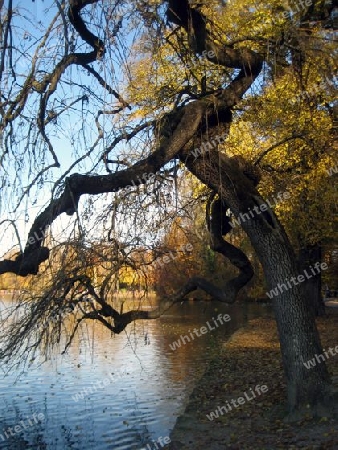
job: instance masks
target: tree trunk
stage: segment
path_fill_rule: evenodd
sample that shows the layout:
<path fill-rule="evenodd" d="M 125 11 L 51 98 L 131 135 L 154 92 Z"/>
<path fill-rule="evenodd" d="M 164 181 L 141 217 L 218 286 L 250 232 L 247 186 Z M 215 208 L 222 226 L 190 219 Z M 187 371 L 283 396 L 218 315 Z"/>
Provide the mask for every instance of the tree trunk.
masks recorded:
<path fill-rule="evenodd" d="M 220 197 L 224 200 L 236 217 L 243 213 L 259 211 L 251 215 L 247 214 L 248 219 L 243 221 L 241 225 L 249 237 L 262 265 L 269 289 L 274 289 L 283 284 L 287 288 L 281 288 L 273 298 L 273 305 L 280 339 L 282 359 L 287 383 L 287 393 L 290 418 L 296 419 L 311 407 L 314 415 L 327 414 L 330 401 L 331 384 L 330 379 L 325 363 L 316 364 L 314 368 L 308 370 L 303 363 L 323 353 L 313 311 L 306 301 L 302 284 L 291 285 L 290 281 L 300 275 L 297 265 L 296 258 L 291 245 L 285 232 L 272 210 L 268 207 L 260 195 L 251 179 L 247 169 L 241 168 L 241 161 L 235 158 L 229 158 L 225 155 L 212 150 L 202 157 L 195 159 L 191 158 L 191 149 L 185 149 L 180 154 L 181 159 L 189 169 L 193 173 L 205 184 L 218 193 Z"/>
<path fill-rule="evenodd" d="M 321 316 L 325 315 L 325 305 L 322 296 L 322 282 L 321 271 L 311 278 L 306 280 L 303 284 L 304 290 L 304 294 L 308 304 L 308 306 L 313 312 L 315 316 Z M 307 269 L 311 266 L 318 262 L 321 262 L 322 258 L 322 250 L 320 245 L 317 244 L 312 246 L 308 245 L 301 248 L 299 254 L 299 262 L 300 272 Z"/>

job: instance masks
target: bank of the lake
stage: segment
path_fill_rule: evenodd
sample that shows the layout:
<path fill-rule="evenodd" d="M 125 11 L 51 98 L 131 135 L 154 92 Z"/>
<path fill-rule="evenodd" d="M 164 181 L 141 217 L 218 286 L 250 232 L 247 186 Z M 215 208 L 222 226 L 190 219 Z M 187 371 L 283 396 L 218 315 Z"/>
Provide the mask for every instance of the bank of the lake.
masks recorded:
<path fill-rule="evenodd" d="M 179 417 L 171 434 L 171 442 L 167 450 L 203 450 L 263 450 L 296 449 L 313 450 L 317 449 L 338 450 L 338 420 L 325 418 L 314 422 L 310 418 L 294 424 L 287 424 L 282 420 L 283 408 L 277 406 L 285 403 L 285 388 L 275 320 L 268 318 L 258 318 L 250 321 L 247 326 L 237 331 L 223 346 L 218 357 L 212 361 L 191 395 L 184 414 Z M 338 346 L 338 308 L 328 309 L 328 316 L 317 320 L 324 350 Z M 338 390 L 338 354 L 332 357 L 329 353 L 326 362 L 334 383 L 334 387 Z"/>

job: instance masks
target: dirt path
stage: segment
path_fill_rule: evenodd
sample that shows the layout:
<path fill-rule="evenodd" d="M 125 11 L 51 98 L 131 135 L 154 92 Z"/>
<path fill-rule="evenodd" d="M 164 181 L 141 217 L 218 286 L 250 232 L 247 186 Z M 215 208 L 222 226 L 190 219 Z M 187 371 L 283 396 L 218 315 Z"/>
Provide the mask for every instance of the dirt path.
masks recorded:
<path fill-rule="evenodd" d="M 258 319 L 249 322 L 248 326 L 236 332 L 228 342 L 224 344 L 219 358 L 213 361 L 193 392 L 183 415 L 179 417 L 171 436 L 172 443 L 166 448 L 170 450 L 204 449 L 211 450 L 239 450 L 318 449 L 338 450 L 338 420 L 326 418 L 314 421 L 309 418 L 293 424 L 286 424 L 282 419 L 284 412 L 282 406 L 285 400 L 285 384 L 283 378 L 275 320 L 267 319 Z M 318 324 L 324 349 L 338 346 L 338 309 L 328 309 L 328 317 L 318 319 Z M 327 359 L 327 364 L 336 389 L 338 390 L 338 354 Z M 208 418 L 213 410 L 215 414 L 212 421 Z"/>

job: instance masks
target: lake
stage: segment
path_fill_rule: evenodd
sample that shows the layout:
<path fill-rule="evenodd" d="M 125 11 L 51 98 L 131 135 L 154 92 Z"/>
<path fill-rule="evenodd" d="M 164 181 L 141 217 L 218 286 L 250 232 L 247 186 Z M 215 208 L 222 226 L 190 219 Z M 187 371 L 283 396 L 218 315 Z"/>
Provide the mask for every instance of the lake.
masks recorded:
<path fill-rule="evenodd" d="M 114 336 L 100 324 L 88 323 L 87 332 L 79 335 L 64 357 L 55 352 L 47 363 L 40 365 L 33 361 L 29 370 L 21 375 L 15 370 L 4 377 L 0 371 L 0 449 L 17 450 L 35 449 L 62 450 L 68 449 L 79 450 L 128 450 L 155 449 L 154 440 L 159 448 L 174 427 L 177 416 L 183 412 L 192 389 L 205 370 L 207 364 L 215 353 L 218 344 L 226 339 L 249 319 L 264 315 L 271 315 L 270 307 L 254 304 L 226 305 L 216 302 L 188 301 L 175 306 L 159 320 L 141 321 L 129 325 L 126 331 L 120 335 Z M 173 351 L 171 344 L 190 332 L 191 340 Z M 230 315 L 231 320 L 215 327 L 215 321 L 219 313 Z M 192 329 L 205 326 L 209 322 L 208 332 L 197 338 Z M 10 300 L 1 302 L 0 310 L 9 306 Z"/>

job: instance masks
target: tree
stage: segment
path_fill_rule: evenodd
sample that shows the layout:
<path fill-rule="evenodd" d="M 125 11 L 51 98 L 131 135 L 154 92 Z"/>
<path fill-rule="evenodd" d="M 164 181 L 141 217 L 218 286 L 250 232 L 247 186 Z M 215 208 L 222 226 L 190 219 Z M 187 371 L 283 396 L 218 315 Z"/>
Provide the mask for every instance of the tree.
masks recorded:
<path fill-rule="evenodd" d="M 277 198 L 276 212 L 285 227 L 297 253 L 300 265 L 303 271 L 322 259 L 321 248 L 327 241 L 337 241 L 337 197 L 334 179 L 335 154 L 337 146 L 337 135 L 335 106 L 334 69 L 333 54 L 326 53 L 323 59 L 313 47 L 313 42 L 302 37 L 303 65 L 301 73 L 292 67 L 284 70 L 282 75 L 275 78 L 274 83 L 268 86 L 258 98 L 248 98 L 243 106 L 243 113 L 239 117 L 227 144 L 245 157 L 246 153 L 252 162 L 259 165 L 263 172 L 260 191 L 266 198 Z M 314 308 L 317 314 L 323 313 L 325 309 L 322 299 L 321 286 L 321 273 L 304 283 L 309 306 Z M 288 192 L 288 200 L 277 199 L 278 192 Z M 266 107 L 261 108 L 262 101 Z"/>
<path fill-rule="evenodd" d="M 228 155 L 226 141 L 234 116 L 240 120 L 244 96 L 255 98 L 256 105 L 264 96 L 264 89 L 288 69 L 303 73 L 303 39 L 313 40 L 313 47 L 321 37 L 322 26 L 316 9 L 317 26 L 312 30 L 302 30 L 302 17 L 310 13 L 310 9 L 288 13 L 276 2 L 254 7 L 245 0 L 238 0 L 225 7 L 215 0 L 195 7 L 186 0 L 152 1 L 111 1 L 101 6 L 97 0 L 55 1 L 56 14 L 43 34 L 36 32 L 28 38 L 36 48 L 23 75 L 15 69 L 15 59 L 24 49 L 25 41 L 16 40 L 11 46 L 10 37 L 14 34 L 16 11 L 9 0 L 6 19 L 2 21 L 3 52 L 1 62 L 3 85 L 1 105 L 3 138 L 2 164 L 8 165 L 14 151 L 16 168 L 26 165 L 21 178 L 8 186 L 8 177 L 4 177 L 3 188 L 15 193 L 17 211 L 25 198 L 38 197 L 39 189 L 48 182 L 53 173 L 59 173 L 61 152 L 56 149 L 55 134 L 62 131 L 66 120 L 73 120 L 68 143 L 74 151 L 74 159 L 53 184 L 51 200 L 36 217 L 30 228 L 26 245 L 15 258 L 0 261 L 0 273 L 11 272 L 24 277 L 38 274 L 41 265 L 50 259 L 50 249 L 44 245 L 45 235 L 63 213 L 76 217 L 77 240 L 84 243 L 90 222 L 93 232 L 107 234 L 125 241 L 123 247 L 140 244 L 139 222 L 151 221 L 151 231 L 157 233 L 159 223 L 172 215 L 173 205 L 163 197 L 168 185 L 168 174 L 189 171 L 210 190 L 206 213 L 211 249 L 229 259 L 239 273 L 219 287 L 204 278 L 196 276 L 190 279 L 174 294 L 162 299 L 158 307 L 152 310 L 117 311 L 106 292 L 109 277 L 97 287 L 85 270 L 86 260 L 66 267 L 56 267 L 52 282 L 36 301 L 21 304 L 27 314 L 4 331 L 9 337 L 0 354 L 5 360 L 41 343 L 50 345 L 57 340 L 62 328 L 61 322 L 56 329 L 46 323 L 46 316 L 71 305 L 75 320 L 68 347 L 81 323 L 87 320 L 98 320 L 114 333 L 121 333 L 131 321 L 158 318 L 163 312 L 195 290 L 202 289 L 216 300 L 233 304 L 239 292 L 253 277 L 252 265 L 245 253 L 224 239 L 230 230 L 229 217 L 252 211 L 251 217 L 241 223 L 262 265 L 268 287 L 273 290 L 280 283 L 297 279 L 300 273 L 295 254 L 288 237 L 272 208 L 268 207 L 258 188 L 262 175 L 260 164 L 253 164 L 249 157 L 238 154 Z M 331 403 L 331 383 L 324 363 L 308 371 L 303 362 L 322 352 L 313 312 L 308 306 L 302 284 L 296 283 L 272 299 L 280 337 L 282 358 L 287 383 L 289 412 L 294 416 L 311 407 L 315 415 Z M 124 62 L 132 55 L 139 72 L 134 74 Z M 73 173 L 73 169 L 79 170 L 84 159 L 93 163 L 81 173 Z M 118 82 L 123 73 L 130 85 L 123 89 Z M 114 57 L 123 63 L 123 70 L 114 70 Z M 91 219 L 96 208 L 101 209 L 100 222 Z M 140 76 L 152 82 L 151 87 L 141 84 Z M 119 229 L 116 222 L 120 213 L 123 223 Z M 93 196 L 101 196 L 94 207 Z M 81 199 L 90 196 L 86 204 Z M 51 43 L 53 33 L 57 40 Z"/>

